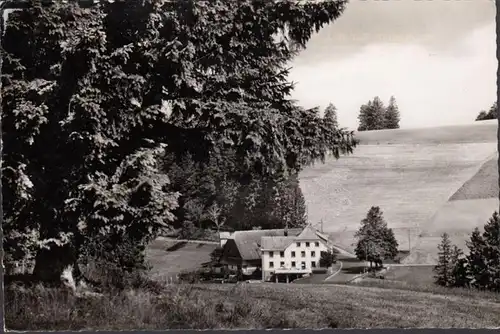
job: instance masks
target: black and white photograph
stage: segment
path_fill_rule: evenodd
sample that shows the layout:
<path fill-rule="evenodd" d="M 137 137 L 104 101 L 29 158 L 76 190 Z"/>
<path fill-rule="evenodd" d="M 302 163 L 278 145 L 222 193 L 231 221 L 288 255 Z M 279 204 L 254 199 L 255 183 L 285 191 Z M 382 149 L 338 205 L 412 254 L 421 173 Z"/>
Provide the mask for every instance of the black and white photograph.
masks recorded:
<path fill-rule="evenodd" d="M 59 0 L 1 0 L 1 136 L 2 249 L 5 329 L 10 331 L 236 329 L 500 328 L 500 253 L 499 122 L 497 102 L 497 41 L 495 20 L 500 2 L 489 0 Z"/>

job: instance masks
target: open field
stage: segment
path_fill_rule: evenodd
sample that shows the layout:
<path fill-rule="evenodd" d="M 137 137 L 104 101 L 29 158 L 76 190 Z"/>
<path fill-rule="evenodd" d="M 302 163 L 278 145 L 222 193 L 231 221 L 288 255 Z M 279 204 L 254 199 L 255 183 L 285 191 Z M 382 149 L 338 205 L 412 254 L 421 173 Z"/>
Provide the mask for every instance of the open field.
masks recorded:
<path fill-rule="evenodd" d="M 493 294 L 488 295 L 462 290 L 447 290 L 445 294 L 346 285 L 268 284 L 218 284 L 168 286 L 157 295 L 141 291 L 105 295 L 102 299 L 81 299 L 69 298 L 60 291 L 48 290 L 37 292 L 37 299 L 27 293 L 6 291 L 6 328 L 13 330 L 68 330 L 121 330 L 133 328 L 150 329 L 169 329 L 290 328 L 392 328 L 397 327 L 414 328 L 418 327 L 437 328 L 488 328 L 500 326 L 500 296 Z"/>
<path fill-rule="evenodd" d="M 202 264 L 210 261 L 210 253 L 216 248 L 216 244 L 189 242 L 180 242 L 160 237 L 150 244 L 147 250 L 147 260 L 152 266 L 151 276 L 155 278 L 164 279 L 168 279 L 185 270 L 194 270 L 200 268 Z"/>
<path fill-rule="evenodd" d="M 497 121 L 479 122 L 469 125 L 419 129 L 370 131 L 358 133 L 361 144 L 351 156 L 342 157 L 338 160 L 330 159 L 324 164 L 318 164 L 307 169 L 301 175 L 301 186 L 306 199 L 309 219 L 315 223 L 324 220 L 323 229 L 332 235 L 336 243 L 350 250 L 355 240 L 353 236 L 371 206 L 380 206 L 389 225 L 394 230 L 401 249 L 406 250 L 411 246 L 413 254 L 406 263 L 435 263 L 435 249 L 439 240 L 438 236 L 444 231 L 456 236 L 462 245 L 474 227 L 483 225 L 498 205 L 498 201 L 488 197 L 497 193 L 498 185 L 480 186 L 498 181 L 496 164 L 495 166 Z M 467 203 L 453 201 L 447 202 L 451 199 L 467 198 Z"/>
<path fill-rule="evenodd" d="M 410 284 L 434 284 L 434 274 L 433 270 L 434 266 L 393 266 L 388 268 L 384 275 L 386 280 L 391 281 L 395 281 L 406 282 Z"/>

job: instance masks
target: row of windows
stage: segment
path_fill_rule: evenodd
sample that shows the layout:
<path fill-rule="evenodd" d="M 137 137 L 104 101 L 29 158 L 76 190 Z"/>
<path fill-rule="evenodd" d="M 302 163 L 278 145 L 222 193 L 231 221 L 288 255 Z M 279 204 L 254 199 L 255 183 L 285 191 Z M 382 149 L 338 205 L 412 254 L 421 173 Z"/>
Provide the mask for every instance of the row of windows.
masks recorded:
<path fill-rule="evenodd" d="M 294 251 L 291 252 L 291 258 L 296 257 L 296 252 Z M 301 251 L 301 257 L 305 257 L 306 256 L 306 252 L 305 251 Z M 316 256 L 316 252 L 315 251 L 311 251 L 311 257 L 315 257 Z M 272 252 L 269 252 L 269 257 L 272 258 L 274 257 L 274 252 L 270 251 Z M 280 252 L 280 257 L 284 258 L 284 252 Z"/>
<path fill-rule="evenodd" d="M 310 247 L 310 242 L 305 242 L 305 246 L 308 247 Z M 297 242 L 296 245 L 297 247 L 301 247 L 301 242 Z M 319 242 L 316 242 L 314 243 L 315 247 L 319 247 Z"/>
<path fill-rule="evenodd" d="M 274 268 L 274 263 L 275 262 L 271 261 L 269 263 L 269 268 Z M 301 268 L 304 269 L 306 268 L 306 262 L 301 262 Z M 316 263 L 315 261 L 311 261 L 311 267 L 314 268 L 316 267 Z M 296 262 L 294 261 L 291 262 L 291 267 L 294 268 L 296 267 Z M 285 267 L 285 262 L 280 262 L 280 267 Z"/>

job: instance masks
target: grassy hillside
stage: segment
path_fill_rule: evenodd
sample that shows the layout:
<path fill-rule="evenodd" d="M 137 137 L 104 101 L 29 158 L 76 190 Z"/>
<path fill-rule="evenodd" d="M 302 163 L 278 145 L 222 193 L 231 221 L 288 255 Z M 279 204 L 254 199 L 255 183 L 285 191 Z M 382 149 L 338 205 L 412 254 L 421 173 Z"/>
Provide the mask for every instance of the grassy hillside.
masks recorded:
<path fill-rule="evenodd" d="M 499 194 L 498 171 L 498 154 L 497 154 L 483 164 L 475 175 L 470 179 L 450 197 L 449 201 L 483 199 L 498 198 Z"/>
<path fill-rule="evenodd" d="M 371 206 L 380 206 L 390 227 L 394 228 L 401 249 L 418 248 L 411 260 L 420 263 L 434 263 L 434 250 L 437 245 L 435 237 L 444 231 L 461 236 L 457 239 L 464 241 L 463 235 L 469 233 L 473 227 L 484 224 L 495 207 L 495 200 L 490 198 L 498 189 L 498 178 L 495 164 L 497 121 L 476 122 L 472 125 L 417 129 L 389 130 L 360 132 L 356 136 L 361 140 L 353 155 L 329 160 L 324 164 L 319 164 L 306 169 L 301 175 L 301 184 L 308 206 L 308 215 L 312 222 L 324 221 L 323 228 L 332 235 L 339 244 L 349 248 L 354 241 L 353 234 Z M 454 200 L 464 198 L 477 200 L 460 207 L 461 203 L 447 204 L 450 198 Z M 461 217 L 461 223 L 455 223 Z"/>
<path fill-rule="evenodd" d="M 496 142 L 497 138 L 497 128 L 498 124 L 497 120 L 486 120 L 488 121 L 477 122 L 465 125 L 445 126 L 428 128 L 406 129 L 371 131 L 358 132 L 356 135 L 360 140 L 362 145 L 393 144 L 418 144 L 422 145 L 441 144 L 478 143 L 483 143 Z"/>
<path fill-rule="evenodd" d="M 500 297 L 461 290 L 442 290 L 444 294 L 403 290 L 343 285 L 261 284 L 211 284 L 192 286 L 168 286 L 158 295 L 137 291 L 106 296 L 102 299 L 84 300 L 69 298 L 61 292 L 48 290 L 37 292 L 38 300 L 31 298 L 30 294 L 7 292 L 6 315 L 6 328 L 13 330 L 37 330 L 50 329 L 97 330 L 110 329 L 119 330 L 135 328 L 147 329 L 216 329 L 235 328 L 246 329 L 257 328 L 386 328 L 397 327 L 414 328 L 418 327 L 435 328 L 488 328 L 500 326 Z"/>
<path fill-rule="evenodd" d="M 151 276 L 155 278 L 166 279 L 173 278 L 182 271 L 186 270 L 190 271 L 201 267 L 202 264 L 210 261 L 210 253 L 216 248 L 216 244 L 208 244 L 192 242 L 179 242 L 160 237 L 150 244 L 147 250 L 147 260 L 152 266 Z"/>

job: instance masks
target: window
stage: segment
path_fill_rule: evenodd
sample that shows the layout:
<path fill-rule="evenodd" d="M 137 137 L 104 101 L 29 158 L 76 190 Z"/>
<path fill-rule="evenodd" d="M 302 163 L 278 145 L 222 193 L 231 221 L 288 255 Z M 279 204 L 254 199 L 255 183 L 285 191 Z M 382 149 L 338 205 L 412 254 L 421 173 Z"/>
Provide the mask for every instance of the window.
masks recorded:
<path fill-rule="evenodd" d="M 316 262 L 314 261 L 311 262 L 311 267 L 314 268 L 316 267 Z"/>
<path fill-rule="evenodd" d="M 310 243 L 308 242 L 306 242 L 306 247 L 309 247 L 310 245 Z"/>
<path fill-rule="evenodd" d="M 311 257 L 315 257 L 315 251 L 311 251 Z"/>
<path fill-rule="evenodd" d="M 294 259 L 295 255 L 295 251 L 292 251 L 291 253 L 291 257 L 293 257 Z"/>
<path fill-rule="evenodd" d="M 302 269 L 306 269 L 306 263 L 305 262 L 301 262 L 301 267 Z"/>
<path fill-rule="evenodd" d="M 280 257 L 283 258 L 284 257 L 284 253 L 282 250 L 280 253 Z"/>
<path fill-rule="evenodd" d="M 297 247 L 300 247 L 302 245 L 300 244 L 302 243 L 298 242 L 296 243 Z"/>
<path fill-rule="evenodd" d="M 269 262 L 269 267 L 272 268 L 274 267 L 274 263 L 272 262 L 273 261 Z"/>
<path fill-rule="evenodd" d="M 273 258 L 274 252 L 270 251 L 272 252 L 269 252 L 269 257 L 272 258 Z"/>
<path fill-rule="evenodd" d="M 306 253 L 305 251 L 301 251 L 301 257 L 305 257 Z"/>
<path fill-rule="evenodd" d="M 291 263 L 292 268 L 295 268 L 296 267 L 296 263 L 297 262 L 293 261 Z"/>
<path fill-rule="evenodd" d="M 319 242 L 315 242 L 315 246 L 318 247 L 319 247 Z"/>
<path fill-rule="evenodd" d="M 280 262 L 280 266 L 281 268 L 285 267 L 285 262 Z"/>

